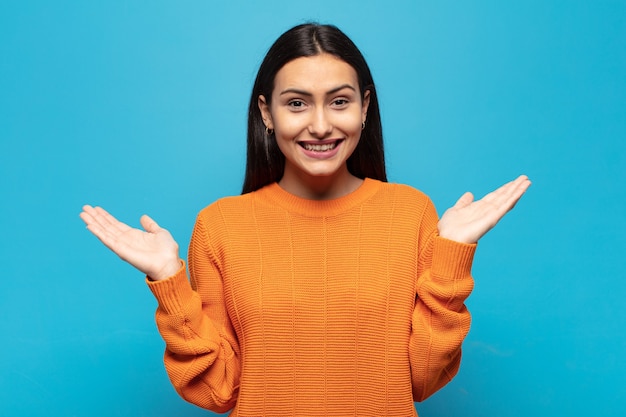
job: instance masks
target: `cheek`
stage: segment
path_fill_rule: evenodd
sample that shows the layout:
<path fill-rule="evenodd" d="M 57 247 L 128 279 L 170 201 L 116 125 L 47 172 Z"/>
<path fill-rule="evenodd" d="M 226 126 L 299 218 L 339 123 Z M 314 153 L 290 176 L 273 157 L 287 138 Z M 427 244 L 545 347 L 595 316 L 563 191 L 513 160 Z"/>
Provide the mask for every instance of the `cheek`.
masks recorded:
<path fill-rule="evenodd" d="M 352 114 L 347 114 L 338 119 L 335 126 L 339 127 L 347 133 L 360 136 L 361 128 L 362 124 L 361 119 L 361 114 L 356 112 Z"/>
<path fill-rule="evenodd" d="M 275 132 L 274 136 L 278 146 L 284 154 L 284 148 L 289 144 L 295 143 L 295 136 L 291 130 L 282 126 L 278 126 L 275 128 Z"/>
<path fill-rule="evenodd" d="M 274 128 L 276 137 L 278 141 L 289 141 L 293 140 L 299 136 L 302 132 L 306 130 L 307 126 L 303 121 L 296 117 L 279 117 L 274 119 Z"/>
<path fill-rule="evenodd" d="M 281 123 L 274 123 L 274 139 L 279 149 L 283 155 L 286 155 L 293 151 L 293 146 L 296 142 L 296 140 L 300 135 L 300 130 L 296 127 L 289 123 Z"/>

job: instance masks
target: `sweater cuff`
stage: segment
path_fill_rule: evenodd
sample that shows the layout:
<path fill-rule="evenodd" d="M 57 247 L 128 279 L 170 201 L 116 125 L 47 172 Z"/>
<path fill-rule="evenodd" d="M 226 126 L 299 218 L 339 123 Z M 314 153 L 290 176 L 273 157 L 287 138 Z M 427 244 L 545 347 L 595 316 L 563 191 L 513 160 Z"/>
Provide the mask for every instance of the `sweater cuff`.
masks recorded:
<path fill-rule="evenodd" d="M 176 274 L 164 280 L 154 281 L 146 277 L 146 283 L 158 302 L 159 306 L 164 312 L 168 313 L 180 312 L 186 301 L 193 297 L 194 293 L 186 274 L 186 265 L 184 261 L 181 261 L 181 267 Z"/>
<path fill-rule="evenodd" d="M 476 243 L 472 244 L 461 243 L 437 236 L 434 241 L 433 253 L 432 274 L 436 276 L 457 279 L 465 277 L 471 274 L 471 269 L 474 255 L 477 245 Z"/>

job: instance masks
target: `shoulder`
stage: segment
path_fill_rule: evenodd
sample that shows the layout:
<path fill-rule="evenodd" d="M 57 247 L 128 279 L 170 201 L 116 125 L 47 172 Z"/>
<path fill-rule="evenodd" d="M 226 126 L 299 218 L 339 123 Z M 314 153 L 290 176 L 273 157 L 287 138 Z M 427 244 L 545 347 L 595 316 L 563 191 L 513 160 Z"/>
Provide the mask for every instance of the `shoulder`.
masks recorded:
<path fill-rule="evenodd" d="M 425 193 L 418 189 L 406 184 L 398 183 L 384 183 L 387 187 L 393 189 L 398 195 L 407 197 L 412 198 L 424 200 L 429 199 L 429 198 Z"/>
<path fill-rule="evenodd" d="M 379 193 L 387 198 L 392 199 L 397 202 L 408 204 L 427 205 L 432 203 L 429 197 L 425 193 L 418 189 L 406 184 L 389 182 L 382 182 L 378 181 Z"/>
<path fill-rule="evenodd" d="M 426 226 L 430 227 L 438 221 L 438 215 L 434 205 L 430 198 L 422 191 L 407 184 L 395 183 L 379 183 L 379 191 L 376 197 L 379 201 L 380 205 L 380 212 L 385 211 L 393 213 L 394 220 L 410 228 L 412 225 L 421 229 Z"/>
<path fill-rule="evenodd" d="M 252 203 L 253 200 L 252 193 L 240 195 L 223 197 L 204 207 L 198 214 L 198 219 L 201 220 L 206 221 L 210 219 L 224 218 L 224 216 L 231 217 L 240 217 L 251 211 Z"/>
<path fill-rule="evenodd" d="M 196 222 L 201 224 L 208 229 L 225 229 L 233 231 L 244 230 L 248 230 L 255 227 L 257 221 L 260 213 L 272 212 L 276 212 L 276 206 L 266 197 L 271 187 L 267 186 L 258 190 L 240 195 L 223 197 L 215 201 L 202 209 L 198 214 Z"/>

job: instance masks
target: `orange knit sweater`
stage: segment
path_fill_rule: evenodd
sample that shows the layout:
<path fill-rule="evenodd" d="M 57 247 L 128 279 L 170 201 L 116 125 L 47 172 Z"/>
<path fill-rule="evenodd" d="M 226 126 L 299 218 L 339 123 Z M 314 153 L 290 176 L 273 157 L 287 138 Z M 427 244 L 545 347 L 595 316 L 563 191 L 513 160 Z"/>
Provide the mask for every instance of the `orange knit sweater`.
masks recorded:
<path fill-rule="evenodd" d="M 189 248 L 190 285 L 183 267 L 173 278 L 148 284 L 158 300 L 156 320 L 166 344 L 165 365 L 173 385 L 185 400 L 221 413 L 234 408 L 230 416 L 416 416 L 413 400 L 421 401 L 442 387 L 456 374 L 460 363 L 461 345 L 470 327 L 470 316 L 464 304 L 474 284 L 470 272 L 475 246 L 450 241 L 437 236 L 437 214 L 428 197 L 411 187 L 366 179 L 357 191 L 336 200 L 314 201 L 297 198 L 273 184 L 253 193 L 221 199 L 203 210 L 198 216 Z"/>

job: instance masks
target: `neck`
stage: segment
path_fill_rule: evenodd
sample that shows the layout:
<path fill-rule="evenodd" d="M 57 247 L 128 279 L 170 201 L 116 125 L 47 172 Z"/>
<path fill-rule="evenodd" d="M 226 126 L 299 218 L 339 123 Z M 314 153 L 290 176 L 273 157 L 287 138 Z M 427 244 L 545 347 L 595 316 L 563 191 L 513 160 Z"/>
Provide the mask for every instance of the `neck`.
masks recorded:
<path fill-rule="evenodd" d="M 311 200 L 330 200 L 342 197 L 356 190 L 362 184 L 363 180 L 352 175 L 346 167 L 330 176 L 310 176 L 302 173 L 298 174 L 287 169 L 279 182 L 280 187 L 286 191 L 298 197 Z"/>

